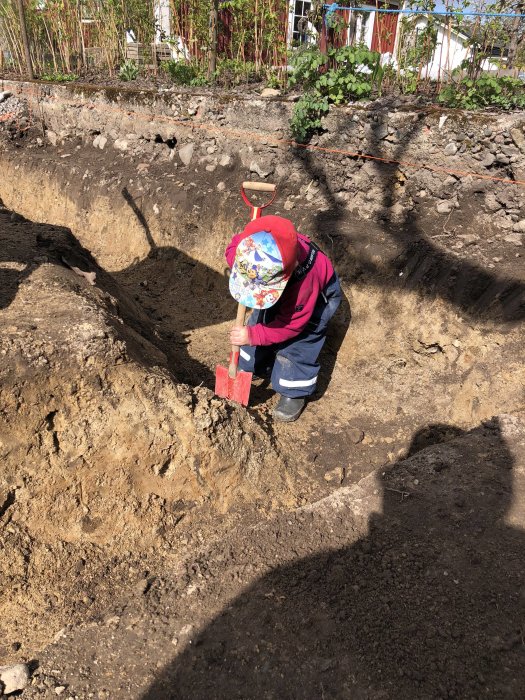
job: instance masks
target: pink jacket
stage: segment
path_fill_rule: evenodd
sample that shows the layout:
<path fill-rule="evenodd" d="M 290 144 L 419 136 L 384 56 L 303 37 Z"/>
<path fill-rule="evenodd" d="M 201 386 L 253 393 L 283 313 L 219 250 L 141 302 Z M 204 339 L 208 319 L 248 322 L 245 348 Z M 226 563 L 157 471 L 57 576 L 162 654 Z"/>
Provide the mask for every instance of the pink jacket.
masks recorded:
<path fill-rule="evenodd" d="M 305 328 L 312 315 L 320 293 L 327 285 L 334 273 L 333 265 L 324 253 L 318 252 L 313 268 L 306 274 L 304 278 L 296 282 L 290 281 L 286 287 L 281 297 L 277 314 L 268 325 L 259 323 L 253 326 L 248 326 L 250 345 L 256 346 L 277 344 L 288 340 L 300 334 Z M 302 234 L 298 234 L 298 260 L 300 264 L 304 262 L 308 256 L 310 240 Z M 227 263 L 231 268 L 234 262 L 236 249 L 242 237 L 242 233 L 233 237 L 225 252 Z"/>

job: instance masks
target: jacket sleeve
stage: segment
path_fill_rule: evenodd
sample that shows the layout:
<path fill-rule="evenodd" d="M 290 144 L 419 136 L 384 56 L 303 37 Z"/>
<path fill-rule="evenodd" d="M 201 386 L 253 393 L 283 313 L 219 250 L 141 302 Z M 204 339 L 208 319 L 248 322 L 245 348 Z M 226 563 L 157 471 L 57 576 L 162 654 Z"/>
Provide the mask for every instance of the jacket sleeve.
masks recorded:
<path fill-rule="evenodd" d="M 232 268 L 235 258 L 236 250 L 239 243 L 241 234 L 236 234 L 232 239 L 228 245 L 225 252 L 225 256 L 229 267 Z"/>
<path fill-rule="evenodd" d="M 320 292 L 320 281 L 318 277 L 310 274 L 301 282 L 294 285 L 284 292 L 279 310 L 275 318 L 268 324 L 258 324 L 248 327 L 250 339 L 250 345 L 270 345 L 283 342 L 297 336 L 304 330 L 312 315 Z"/>

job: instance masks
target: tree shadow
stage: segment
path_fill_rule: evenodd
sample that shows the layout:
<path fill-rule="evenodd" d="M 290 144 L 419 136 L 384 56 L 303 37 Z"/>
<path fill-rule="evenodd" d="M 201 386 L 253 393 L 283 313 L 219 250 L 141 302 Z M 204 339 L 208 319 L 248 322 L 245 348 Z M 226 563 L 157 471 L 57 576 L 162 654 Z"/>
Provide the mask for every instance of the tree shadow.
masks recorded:
<path fill-rule="evenodd" d="M 316 532 L 328 522 L 343 534 L 354 527 L 357 516 L 351 499 L 330 513 L 305 513 L 297 534 L 303 548 L 310 540 L 317 544 L 319 553 L 280 567 L 263 576 L 231 602 L 193 639 L 144 694 L 141 700 L 251 698 L 293 699 L 328 698 L 381 700 L 405 698 L 522 698 L 525 685 L 523 598 L 525 533 L 504 524 L 512 499 L 513 459 L 497 419 L 452 440 L 421 451 L 389 468 L 381 479 L 383 511 L 369 516 L 369 534 L 350 546 L 328 551 Z M 258 551 L 266 546 L 268 562 L 272 560 L 273 545 L 258 534 Z M 415 434 L 411 452 L 419 449 L 421 434 Z M 441 433 L 446 426 L 430 426 L 424 431 Z M 241 541 L 242 551 L 249 559 L 251 548 Z"/>
<path fill-rule="evenodd" d="M 96 261 L 88 250 L 83 247 L 68 228 L 32 222 L 13 212 L 8 212 L 0 202 L 0 235 L 2 242 L 0 249 L 0 309 L 9 307 L 16 297 L 20 286 L 41 265 L 49 263 L 68 269 L 76 284 L 90 288 L 89 282 L 72 270 L 73 265 L 84 272 L 96 272 L 95 293 L 101 295 L 101 306 L 106 306 L 105 294 L 116 300 L 116 311 L 130 328 L 166 354 L 169 369 L 179 381 L 194 384 L 201 382 L 210 388 L 214 387 L 214 373 L 203 363 L 190 356 L 187 350 L 187 332 L 202 327 L 234 318 L 234 301 L 228 299 L 225 277 L 175 248 L 156 246 L 146 221 L 138 208 L 133 208 L 142 224 L 151 249 L 146 258 L 120 272 L 108 273 Z M 157 289 L 167 285 L 172 278 L 179 280 L 179 298 L 174 298 L 169 310 L 169 333 L 159 332 L 159 294 Z M 111 314 L 106 319 L 115 324 L 120 334 L 125 330 Z M 131 279 L 136 280 L 137 294 L 129 293 Z M 150 281 L 147 287 L 141 287 L 137 280 Z M 218 289 L 223 303 L 217 303 L 218 294 L 212 295 Z M 140 357 L 141 361 L 149 364 L 148 357 Z M 163 303 L 162 308 L 165 314 L 167 304 Z M 225 356 L 228 347 L 225 337 Z M 209 301 L 209 313 L 206 305 Z"/>
<path fill-rule="evenodd" d="M 187 350 L 190 331 L 235 319 L 235 304 L 228 292 L 226 274 L 219 273 L 172 246 L 157 246 L 146 218 L 128 189 L 124 187 L 122 195 L 143 229 L 149 248 L 149 255 L 120 272 L 107 273 L 67 228 L 35 223 L 13 212 L 4 212 L 4 226 L 29 227 L 35 232 L 34 237 L 28 236 L 26 229 L 17 237 L 5 236 L 0 252 L 0 273 L 3 292 L 0 303 L 4 308 L 12 302 L 20 285 L 41 263 L 50 262 L 63 266 L 73 265 L 85 272 L 96 272 L 96 285 L 119 299 L 119 309 L 128 325 L 164 352 L 168 361 L 168 367 L 179 380 L 195 385 L 201 383 L 213 390 L 216 377 L 208 365 L 191 356 Z M 319 398 L 323 395 L 329 383 L 339 349 L 350 320 L 348 300 L 344 296 L 340 309 L 331 325 L 323 354 Z M 252 406 L 267 400 L 275 393 L 254 388 Z M 224 337 L 224 359 L 230 349 Z M 78 284 L 89 284 L 79 276 Z"/>
<path fill-rule="evenodd" d="M 235 301 L 229 296 L 226 273 L 221 274 L 204 264 L 192 258 L 173 246 L 157 246 L 146 218 L 128 189 L 123 187 L 122 195 L 141 225 L 150 250 L 146 258 L 118 273 L 113 273 L 117 280 L 126 284 L 142 280 L 140 293 L 147 312 L 151 314 L 154 321 L 162 325 L 167 346 L 175 349 L 169 355 L 171 369 L 177 377 L 183 367 L 187 383 L 197 384 L 201 383 L 213 390 L 216 375 L 207 365 L 193 358 L 186 352 L 181 363 L 181 354 L 178 348 L 186 348 L 190 331 L 235 319 Z M 224 360 L 228 357 L 229 347 L 226 334 L 224 340 Z"/>
<path fill-rule="evenodd" d="M 436 246 L 421 227 L 417 213 L 409 212 L 402 223 L 392 223 L 389 210 L 396 201 L 395 187 L 399 185 L 399 168 L 394 161 L 402 162 L 407 148 L 423 126 L 423 121 L 419 118 L 400 134 L 393 156 L 384 151 L 384 140 L 380 122 L 372 122 L 369 152 L 362 154 L 377 156 L 381 161 L 363 159 L 359 156 L 346 158 L 348 168 L 355 172 L 360 160 L 370 164 L 376 184 L 381 184 L 384 215 L 378 227 L 386 236 L 386 241 L 381 242 L 383 264 L 379 267 L 367 251 L 368 244 L 374 245 L 373 237 L 369 237 L 365 245 L 367 224 L 363 221 L 348 226 L 346 207 L 338 201 L 330 186 L 326 171 L 319 159 L 315 159 L 310 151 L 297 148 L 294 154 L 311 178 L 317 180 L 329 207 L 314 216 L 315 239 L 334 250 L 334 259 L 341 273 L 346 273 L 346 281 L 360 281 L 379 288 L 414 291 L 430 299 L 442 298 L 473 319 L 481 319 L 507 323 L 516 323 L 525 319 L 525 282 L 487 270 L 471 261 L 459 258 Z M 348 261 L 349 239 L 352 245 L 353 260 Z M 380 115 L 381 110 L 371 109 L 372 121 L 376 112 Z"/>

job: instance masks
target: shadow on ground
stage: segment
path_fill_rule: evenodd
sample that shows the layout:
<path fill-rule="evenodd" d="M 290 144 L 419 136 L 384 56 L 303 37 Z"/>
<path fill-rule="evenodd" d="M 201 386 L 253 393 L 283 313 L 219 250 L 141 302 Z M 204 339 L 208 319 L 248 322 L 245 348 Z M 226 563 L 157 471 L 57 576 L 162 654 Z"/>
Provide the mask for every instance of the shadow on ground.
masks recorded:
<path fill-rule="evenodd" d="M 458 257 L 436 246 L 422 226 L 417 213 L 409 212 L 402 223 L 395 223 L 390 220 L 389 208 L 397 201 L 396 189 L 399 185 L 399 167 L 394 161 L 403 162 L 406 150 L 423 126 L 423 120 L 418 120 L 406 128 L 392 156 L 384 151 L 384 142 L 379 136 L 371 141 L 371 152 L 363 155 L 376 155 L 381 161 L 347 157 L 344 166 L 350 179 L 362 160 L 373 168 L 373 184 L 382 188 L 382 200 L 379 204 L 383 207 L 385 214 L 379 225 L 372 226 L 365 221 L 358 221 L 346 211 L 347 203 L 338 200 L 331 188 L 327 174 L 330 163 L 325 167 L 322 160 L 305 149 L 296 148 L 294 155 L 301 169 L 305 169 L 311 179 L 318 182 L 329 207 L 317 213 L 313 218 L 314 236 L 332 256 L 345 280 L 350 283 L 358 282 L 384 289 L 397 289 L 417 292 L 430 299 L 442 298 L 473 319 L 488 319 L 500 322 L 519 322 L 525 320 L 525 284 L 523 280 L 489 271 L 474 263 Z M 384 240 L 377 242 L 377 231 L 384 233 Z M 383 261 L 379 266 L 373 258 L 373 253 Z M 353 255 L 349 256 L 349 241 Z M 381 124 L 372 122 L 373 128 Z"/>
<path fill-rule="evenodd" d="M 73 266 L 83 271 L 96 273 L 95 293 L 109 293 L 117 301 L 117 311 L 128 326 L 158 347 L 167 355 L 169 368 L 180 381 L 197 384 L 203 381 L 209 386 L 213 386 L 214 378 L 209 368 L 191 357 L 187 351 L 186 331 L 227 320 L 233 316 L 234 303 L 222 291 L 227 288 L 225 277 L 173 247 L 157 247 L 150 237 L 151 251 L 145 259 L 123 271 L 110 274 L 100 267 L 89 251 L 83 247 L 68 228 L 32 222 L 17 214 L 3 209 L 0 199 L 0 235 L 2 242 L 0 249 L 0 309 L 7 308 L 14 300 L 21 284 L 41 265 L 52 263 L 68 269 Z M 170 288 L 173 280 L 179 281 L 179 294 L 170 299 L 161 298 L 163 290 Z M 170 333 L 163 336 L 158 329 L 168 307 Z M 71 274 L 78 284 L 90 288 L 89 282 L 71 270 Z M 219 288 L 224 304 L 215 303 Z M 208 300 L 210 312 L 203 313 L 202 308 Z M 138 289 L 134 297 L 128 292 L 131 288 Z M 147 281 L 143 287 L 138 280 Z"/>
<path fill-rule="evenodd" d="M 368 535 L 349 547 L 321 553 L 274 569 L 227 605 L 215 619 L 201 631 L 171 665 L 163 670 L 141 700 L 254 698 L 290 699 L 335 698 L 380 700 L 406 698 L 522 698 L 525 685 L 525 645 L 524 532 L 505 525 L 505 516 L 512 502 L 513 458 L 496 420 L 461 436 L 455 427 L 433 426 L 414 436 L 410 460 L 393 465 L 382 477 L 383 513 L 370 516 Z M 420 452 L 419 447 L 443 439 L 449 429 L 459 438 Z M 304 537 L 308 542 L 308 529 L 323 526 L 317 521 L 304 527 Z M 338 526 L 343 534 L 346 527 L 343 511 Z M 347 514 L 351 528 L 353 505 L 349 502 Z"/>

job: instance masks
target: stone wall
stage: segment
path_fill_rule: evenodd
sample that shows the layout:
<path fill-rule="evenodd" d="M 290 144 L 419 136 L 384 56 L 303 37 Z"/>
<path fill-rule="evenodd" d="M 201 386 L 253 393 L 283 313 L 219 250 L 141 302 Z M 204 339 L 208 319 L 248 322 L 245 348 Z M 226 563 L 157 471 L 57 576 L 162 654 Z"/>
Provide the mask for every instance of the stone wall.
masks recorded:
<path fill-rule="evenodd" d="M 34 121 L 42 126 L 42 141 L 57 146 L 76 138 L 91 147 L 142 160 L 146 165 L 155 161 L 170 163 L 174 171 L 187 169 L 209 178 L 220 193 L 236 173 L 235 181 L 249 177 L 276 181 L 287 196 L 284 207 L 288 212 L 306 200 L 319 212 L 341 207 L 364 218 L 402 223 L 428 205 L 444 220 L 474 194 L 482 195 L 472 225 L 495 228 L 510 242 L 520 246 L 525 227 L 525 113 L 495 114 L 447 110 L 389 98 L 332 109 L 325 121 L 326 132 L 313 138 L 308 148 L 298 147 L 290 141 L 288 124 L 293 108 L 293 97 L 254 98 L 223 94 L 167 91 L 151 92 L 76 85 L 61 86 L 3 82 L 0 87 L 28 100 Z"/>

